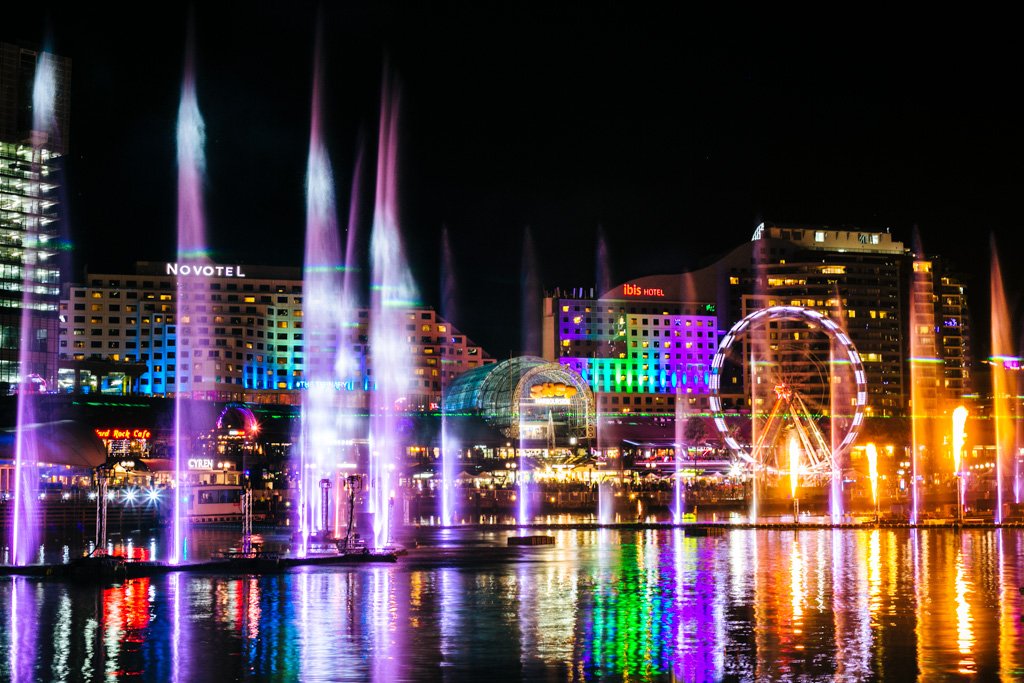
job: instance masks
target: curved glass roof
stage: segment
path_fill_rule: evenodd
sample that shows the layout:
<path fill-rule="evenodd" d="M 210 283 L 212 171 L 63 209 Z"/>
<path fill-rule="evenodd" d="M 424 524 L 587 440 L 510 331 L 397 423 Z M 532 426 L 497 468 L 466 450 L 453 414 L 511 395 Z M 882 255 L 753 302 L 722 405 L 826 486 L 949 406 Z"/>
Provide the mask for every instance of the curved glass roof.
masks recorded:
<path fill-rule="evenodd" d="M 523 356 L 507 359 L 497 363 L 476 368 L 461 375 L 447 388 L 443 403 L 445 412 L 452 413 L 463 413 L 468 412 L 479 413 L 486 417 L 493 417 L 503 412 L 508 412 L 515 388 L 525 373 L 534 368 L 549 364 L 544 359 L 532 356 Z"/>
<path fill-rule="evenodd" d="M 508 436 L 518 436 L 525 410 L 532 413 L 526 420 L 535 422 L 539 418 L 533 414 L 539 405 L 542 412 L 547 412 L 549 422 L 554 419 L 552 411 L 565 415 L 557 420 L 573 434 L 588 438 L 593 436 L 595 418 L 593 394 L 581 377 L 558 363 L 531 356 L 523 356 L 505 360 L 495 364 L 476 368 L 461 375 L 448 387 L 442 404 L 446 414 L 472 414 L 481 416 L 488 423 L 502 430 Z M 576 390 L 564 397 L 533 395 L 530 390 L 546 385 L 550 388 L 571 386 Z"/>

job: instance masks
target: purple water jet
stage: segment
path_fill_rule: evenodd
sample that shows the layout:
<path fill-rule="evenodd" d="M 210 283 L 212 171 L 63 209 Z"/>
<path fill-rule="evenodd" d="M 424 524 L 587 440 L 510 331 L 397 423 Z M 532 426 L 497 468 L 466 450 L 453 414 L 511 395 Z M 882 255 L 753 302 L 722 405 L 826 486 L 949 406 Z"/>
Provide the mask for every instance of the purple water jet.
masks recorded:
<path fill-rule="evenodd" d="M 210 263 L 207 248 L 203 198 L 205 125 L 197 104 L 192 38 L 190 34 L 187 45 L 177 124 L 178 197 L 177 206 L 177 261 L 179 265 L 205 265 Z M 188 427 L 192 422 L 188 418 L 189 404 L 185 402 L 204 380 L 208 364 L 202 356 L 201 342 L 193 302 L 201 299 L 208 286 L 207 278 L 190 276 L 177 279 L 177 389 L 175 393 L 174 452 L 174 496 L 172 530 L 173 543 L 169 559 L 171 564 L 178 564 L 186 554 L 184 521 L 182 506 L 184 495 L 180 488 L 190 450 Z"/>
<path fill-rule="evenodd" d="M 441 451 L 442 473 L 441 496 L 441 521 L 443 525 L 452 525 L 457 518 L 455 480 L 456 474 L 455 469 L 459 446 L 449 433 L 447 416 L 442 399 L 441 418 Z M 442 267 L 441 280 L 442 317 L 450 321 L 455 318 L 455 306 L 456 292 L 454 270 L 454 260 L 447 230 L 442 235 Z M 445 365 L 452 362 L 450 354 L 441 358 L 441 380 L 442 398 L 445 394 L 450 368 Z M 450 339 L 450 334 L 445 341 Z"/>
<path fill-rule="evenodd" d="M 605 311 L 607 304 L 601 298 L 612 289 L 612 282 L 609 253 L 604 232 L 599 226 L 595 259 L 595 280 L 597 287 L 597 311 Z M 611 483 L 605 477 L 598 484 L 597 516 L 599 523 L 607 524 L 614 520 L 614 496 Z M 611 340 L 606 353 L 595 352 L 592 364 L 589 370 L 593 393 L 595 397 L 599 395 L 600 389 L 599 381 L 601 360 L 605 357 L 614 358 L 615 347 L 622 342 Z M 600 411 L 598 406 L 595 416 L 595 454 L 607 463 L 606 445 L 603 440 L 604 432 L 602 425 Z M 612 308 L 606 311 L 611 314 Z"/>
<path fill-rule="evenodd" d="M 373 517 L 374 541 L 377 548 L 384 548 L 390 540 L 395 471 L 402 453 L 399 431 L 403 413 L 409 408 L 412 370 L 408 346 L 409 335 L 406 329 L 411 308 L 416 306 L 417 293 L 404 253 L 398 219 L 397 167 L 398 137 L 398 97 L 386 76 L 382 91 L 378 147 L 377 181 L 371 242 L 371 304 L 370 341 L 374 372 L 374 390 L 371 396 L 369 475 L 369 511 Z"/>
<path fill-rule="evenodd" d="M 529 356 L 537 356 L 540 350 L 540 321 L 539 314 L 541 310 L 539 285 L 540 279 L 532 238 L 528 228 L 525 233 L 523 251 L 522 308 L 522 354 Z M 524 431 L 520 423 L 519 436 L 519 459 L 517 479 L 518 485 L 518 523 L 522 525 L 529 522 L 531 513 L 529 504 L 530 486 L 527 475 L 528 463 L 523 435 Z M 525 412 L 520 410 L 520 422 Z"/>
<path fill-rule="evenodd" d="M 344 306 L 338 307 L 339 298 L 344 302 L 340 245 L 332 171 L 322 132 L 320 42 L 318 35 L 314 69 L 310 136 L 307 167 L 305 248 L 303 273 L 304 303 L 303 307 L 306 368 L 305 375 L 306 385 L 301 408 L 299 529 L 302 541 L 299 554 L 306 555 L 311 534 L 336 535 L 339 523 L 332 524 L 325 505 L 329 499 L 321 494 L 321 481 L 341 491 L 341 481 L 335 481 L 341 461 L 341 442 L 337 427 L 339 370 L 343 370 L 346 364 L 338 359 L 340 349 L 346 348 L 342 323 L 348 316 Z"/>
<path fill-rule="evenodd" d="M 673 449 L 674 457 L 673 480 L 673 494 L 672 517 L 673 523 L 678 524 L 682 522 L 685 502 L 684 501 L 682 475 L 684 443 L 684 427 L 686 423 L 686 416 L 684 410 L 684 396 L 681 386 L 677 386 L 674 416 L 674 436 Z"/>
<path fill-rule="evenodd" d="M 830 520 L 835 524 L 841 523 L 844 514 L 842 480 L 846 451 L 842 446 L 849 422 L 849 407 L 855 397 L 855 386 L 847 382 L 829 381 L 829 410 L 831 465 L 829 501 Z M 829 339 L 829 376 L 835 377 L 839 369 L 848 363 L 848 352 L 834 339 Z M 835 291 L 832 319 L 844 333 L 848 334 L 842 299 L 837 283 Z"/>
<path fill-rule="evenodd" d="M 46 52 L 40 52 L 35 69 L 32 95 L 33 117 L 31 160 L 27 173 L 29 181 L 28 193 L 34 199 L 25 217 L 21 242 L 23 248 L 17 400 L 17 428 L 15 434 L 14 508 L 11 532 L 11 562 L 16 565 L 34 562 L 39 539 L 37 515 L 39 490 L 38 455 L 39 429 L 28 428 L 36 422 L 35 404 L 39 393 L 46 390 L 46 375 L 50 369 L 40 357 L 40 351 L 45 353 L 48 340 L 37 337 L 37 330 L 46 330 L 47 311 L 56 307 L 45 300 L 50 293 L 49 284 L 57 282 L 59 275 L 46 262 L 52 255 L 51 232 L 44 227 L 48 221 L 45 199 L 49 159 L 53 156 L 51 146 L 59 132 L 54 112 L 56 92 L 56 79 L 54 58 Z"/>

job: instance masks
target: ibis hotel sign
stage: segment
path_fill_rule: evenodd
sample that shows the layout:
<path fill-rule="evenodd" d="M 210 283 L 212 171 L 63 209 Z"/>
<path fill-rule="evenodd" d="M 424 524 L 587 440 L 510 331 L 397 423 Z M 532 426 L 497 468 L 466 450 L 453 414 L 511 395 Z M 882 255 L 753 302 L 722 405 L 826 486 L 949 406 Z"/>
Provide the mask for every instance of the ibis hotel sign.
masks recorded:
<path fill-rule="evenodd" d="M 642 296 L 647 297 L 654 297 L 663 298 L 665 295 L 663 288 L 651 287 L 642 287 L 638 285 L 628 283 L 623 285 L 623 295 L 629 297 L 638 297 Z"/>
<path fill-rule="evenodd" d="M 240 265 L 233 265 L 227 266 L 223 265 L 189 264 L 180 264 L 176 262 L 169 262 L 165 264 L 167 275 L 180 276 L 207 277 L 224 277 L 245 278 L 246 276 Z"/>

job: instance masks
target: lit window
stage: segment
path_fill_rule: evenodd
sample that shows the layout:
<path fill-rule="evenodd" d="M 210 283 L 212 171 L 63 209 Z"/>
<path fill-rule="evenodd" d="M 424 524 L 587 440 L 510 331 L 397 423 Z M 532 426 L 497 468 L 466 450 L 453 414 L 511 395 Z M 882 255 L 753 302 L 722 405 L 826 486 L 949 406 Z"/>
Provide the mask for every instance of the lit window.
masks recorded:
<path fill-rule="evenodd" d="M 815 231 L 814 238 L 815 242 L 825 242 L 825 231 Z"/>

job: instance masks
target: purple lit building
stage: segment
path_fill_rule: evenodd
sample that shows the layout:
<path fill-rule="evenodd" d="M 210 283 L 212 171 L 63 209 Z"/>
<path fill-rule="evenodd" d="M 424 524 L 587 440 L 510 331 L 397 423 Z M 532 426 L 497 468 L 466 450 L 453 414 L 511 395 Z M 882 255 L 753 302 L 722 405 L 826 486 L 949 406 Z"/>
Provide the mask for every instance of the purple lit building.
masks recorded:
<path fill-rule="evenodd" d="M 544 358 L 558 361 L 579 373 L 596 394 L 599 412 L 644 413 L 674 413 L 677 399 L 685 401 L 687 409 L 704 411 L 708 408 L 709 374 L 719 335 L 715 303 L 692 303 L 683 296 L 682 278 L 675 276 L 643 279 L 643 284 L 624 283 L 598 299 L 581 297 L 578 292 L 565 296 L 559 290 L 545 300 L 543 334 Z"/>

